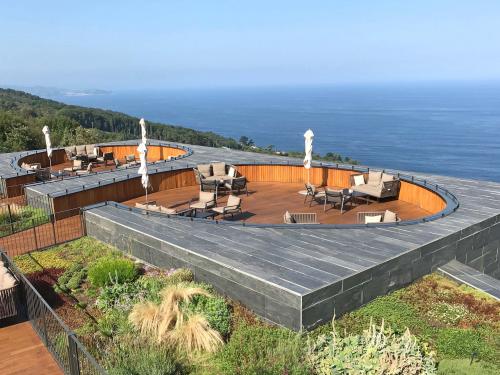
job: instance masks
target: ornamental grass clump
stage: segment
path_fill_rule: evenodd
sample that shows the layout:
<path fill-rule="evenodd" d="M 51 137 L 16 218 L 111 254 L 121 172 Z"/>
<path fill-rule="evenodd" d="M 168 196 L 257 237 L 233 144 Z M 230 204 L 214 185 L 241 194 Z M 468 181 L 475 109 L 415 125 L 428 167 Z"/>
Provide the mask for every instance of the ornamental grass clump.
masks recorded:
<path fill-rule="evenodd" d="M 190 353 L 198 351 L 215 352 L 223 343 L 220 333 L 212 328 L 204 316 L 196 313 L 190 313 L 186 307 L 195 296 L 211 296 L 205 289 L 187 284 L 178 284 L 166 287 L 161 293 L 161 303 L 158 305 L 150 301 L 136 304 L 129 315 L 129 320 L 142 336 L 155 338 L 158 343 L 163 343 L 183 349 Z"/>
<path fill-rule="evenodd" d="M 428 375 L 436 374 L 436 365 L 432 353 L 425 353 L 425 348 L 421 348 L 415 336 L 407 329 L 403 335 L 396 335 L 382 322 L 380 327 L 370 322 L 370 326 L 359 335 L 348 335 L 340 336 L 333 327 L 331 334 L 319 336 L 314 343 L 309 345 L 308 359 L 318 375 L 345 374 L 355 374 Z"/>

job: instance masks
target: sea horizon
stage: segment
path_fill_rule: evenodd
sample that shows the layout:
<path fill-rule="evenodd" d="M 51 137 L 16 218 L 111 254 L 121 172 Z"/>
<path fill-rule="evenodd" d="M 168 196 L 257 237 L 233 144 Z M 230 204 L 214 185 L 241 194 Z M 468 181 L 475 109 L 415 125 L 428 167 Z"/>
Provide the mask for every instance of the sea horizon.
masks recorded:
<path fill-rule="evenodd" d="M 69 104 L 113 110 L 154 121 L 208 131 L 237 139 L 241 136 L 247 136 L 263 147 L 273 145 L 277 150 L 300 151 L 303 147 L 303 134 L 309 127 L 315 132 L 314 151 L 322 154 L 333 152 L 357 160 L 362 164 L 374 167 L 486 180 L 500 181 L 500 173 L 494 160 L 500 160 L 500 82 L 473 82 L 457 82 L 385 84 L 354 84 L 295 86 L 279 86 L 203 89 L 170 89 L 114 90 L 110 94 L 77 96 L 51 96 L 51 98 Z"/>

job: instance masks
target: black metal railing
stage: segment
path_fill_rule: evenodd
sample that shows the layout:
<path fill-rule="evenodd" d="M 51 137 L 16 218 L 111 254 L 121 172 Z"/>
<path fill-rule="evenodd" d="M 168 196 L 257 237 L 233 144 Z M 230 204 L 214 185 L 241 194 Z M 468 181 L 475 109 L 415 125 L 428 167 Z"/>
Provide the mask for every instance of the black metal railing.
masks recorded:
<path fill-rule="evenodd" d="M 0 250 L 1 259 L 4 263 L 14 274 L 19 281 L 19 307 L 18 311 L 27 319 L 31 322 L 32 327 L 60 367 L 66 375 L 105 375 L 106 371 L 98 364 L 96 360 L 79 340 L 74 332 L 73 333 L 44 299 L 22 272 L 18 269 L 4 251 Z"/>
<path fill-rule="evenodd" d="M 85 233 L 84 223 L 82 219 L 82 210 L 79 208 L 63 211 L 52 214 L 27 219 L 10 223 L 0 226 L 0 247 L 6 251 L 9 256 L 15 256 L 46 248 L 82 237 Z"/>

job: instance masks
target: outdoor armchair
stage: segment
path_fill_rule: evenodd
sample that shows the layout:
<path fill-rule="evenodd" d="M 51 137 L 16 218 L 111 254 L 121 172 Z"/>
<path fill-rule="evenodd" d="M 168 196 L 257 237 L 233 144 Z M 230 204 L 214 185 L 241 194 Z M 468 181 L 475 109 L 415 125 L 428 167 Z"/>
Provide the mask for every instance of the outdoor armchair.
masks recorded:
<path fill-rule="evenodd" d="M 341 213 L 345 212 L 344 211 L 344 207 L 346 203 L 351 202 L 352 204 L 352 196 L 349 191 L 349 189 L 336 190 L 332 190 L 325 187 L 324 196 L 324 211 L 325 213 L 327 204 L 330 204 L 334 208 L 339 204 Z"/>
<path fill-rule="evenodd" d="M 234 215 L 242 212 L 241 207 L 241 198 L 237 197 L 233 195 L 230 195 L 227 202 L 225 206 L 215 207 L 211 210 L 221 215 L 225 216 L 224 217 L 229 214 L 230 214 L 232 218 Z"/>
<path fill-rule="evenodd" d="M 306 194 L 304 200 L 304 205 L 307 201 L 308 197 L 310 197 L 310 202 L 309 206 L 311 206 L 313 201 L 315 201 L 322 204 L 325 194 L 326 193 L 322 190 L 318 190 L 316 186 L 306 182 L 305 186 L 306 190 Z"/>
<path fill-rule="evenodd" d="M 190 202 L 189 207 L 189 208 L 194 209 L 198 209 L 205 210 L 210 209 L 216 206 L 216 197 L 215 193 L 211 192 L 207 192 L 201 191 L 199 193 L 199 197 L 198 201 L 194 202 Z"/>
<path fill-rule="evenodd" d="M 242 190 L 245 191 L 246 195 L 248 196 L 247 180 L 246 177 L 242 176 L 243 177 L 239 177 L 233 178 L 225 183 L 225 188 L 231 192 L 237 192 L 239 195 Z"/>

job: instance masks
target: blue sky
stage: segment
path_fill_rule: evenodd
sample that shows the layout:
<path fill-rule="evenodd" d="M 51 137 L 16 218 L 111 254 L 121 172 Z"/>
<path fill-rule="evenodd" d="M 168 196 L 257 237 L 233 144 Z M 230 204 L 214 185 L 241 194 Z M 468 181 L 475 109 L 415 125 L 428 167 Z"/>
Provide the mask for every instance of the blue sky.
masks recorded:
<path fill-rule="evenodd" d="M 500 1 L 479 0 L 359 1 L 191 1 L 187 0 L 155 1 L 18 1 L 2 5 L 0 16 L 0 84 L 55 86 L 69 88 L 98 88 L 109 89 L 281 85 L 450 80 L 500 80 Z"/>

